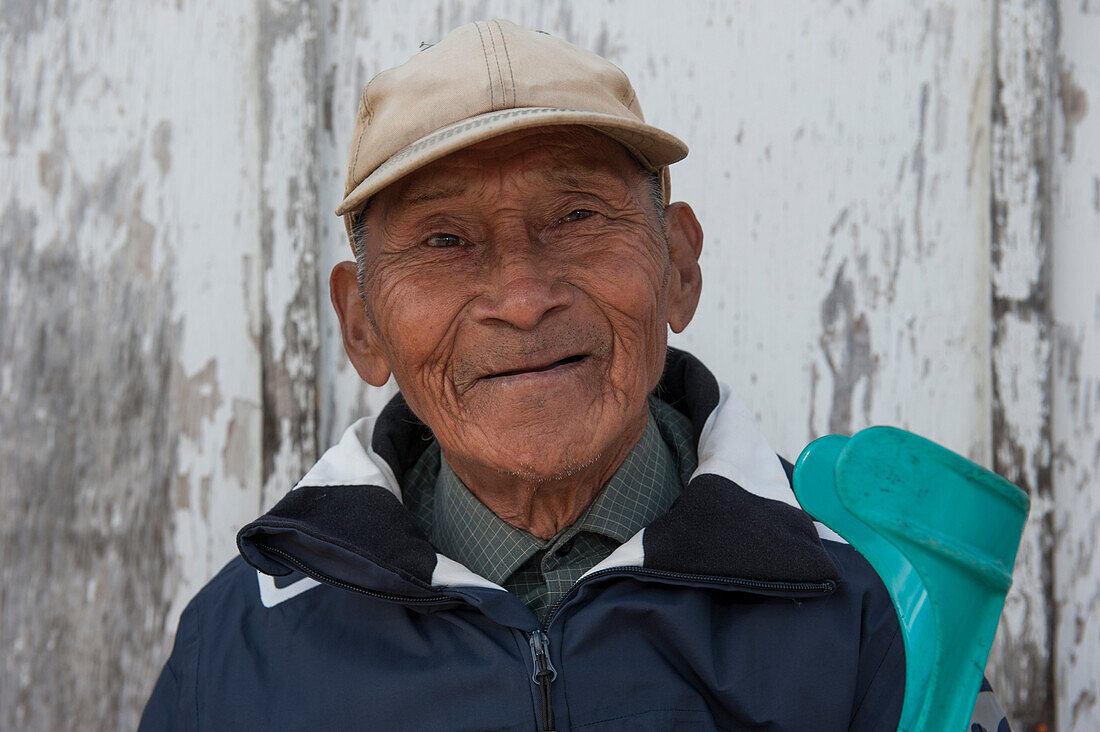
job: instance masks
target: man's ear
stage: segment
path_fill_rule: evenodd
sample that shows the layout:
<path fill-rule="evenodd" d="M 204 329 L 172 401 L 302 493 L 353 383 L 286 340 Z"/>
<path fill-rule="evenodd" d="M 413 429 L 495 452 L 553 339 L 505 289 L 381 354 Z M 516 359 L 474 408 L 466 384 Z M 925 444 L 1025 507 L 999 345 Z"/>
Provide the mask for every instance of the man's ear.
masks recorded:
<path fill-rule="evenodd" d="M 358 290 L 357 269 L 355 262 L 346 261 L 337 264 L 333 269 L 330 278 L 330 297 L 340 323 L 345 350 L 351 362 L 362 379 L 375 386 L 384 386 L 390 375 L 390 368 L 380 348 L 374 326 L 367 317 L 365 307 Z"/>
<path fill-rule="evenodd" d="M 669 325 L 676 334 L 683 331 L 692 319 L 700 298 L 701 286 L 701 272 L 699 261 L 703 240 L 702 229 L 691 207 L 683 201 L 669 204 L 665 211 L 666 233 L 668 241 L 672 271 L 669 283 Z"/>

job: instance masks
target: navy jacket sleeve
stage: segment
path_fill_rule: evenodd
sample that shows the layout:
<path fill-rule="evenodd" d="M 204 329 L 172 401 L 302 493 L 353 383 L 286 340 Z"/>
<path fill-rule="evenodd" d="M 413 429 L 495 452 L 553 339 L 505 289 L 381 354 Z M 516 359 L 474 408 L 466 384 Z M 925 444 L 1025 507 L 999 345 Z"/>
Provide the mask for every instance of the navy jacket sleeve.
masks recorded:
<path fill-rule="evenodd" d="M 851 732 L 874 731 L 895 728 L 900 716 L 904 693 L 905 671 L 904 640 L 895 622 L 894 631 L 884 645 L 872 642 L 863 653 L 867 660 L 862 662 L 850 727 Z"/>
<path fill-rule="evenodd" d="M 144 710 L 139 727 L 139 732 L 157 732 L 168 730 L 183 732 L 198 729 L 198 706 L 196 696 L 196 669 L 198 661 L 199 637 L 196 606 L 193 601 L 181 616 L 172 652 L 159 677 Z"/>

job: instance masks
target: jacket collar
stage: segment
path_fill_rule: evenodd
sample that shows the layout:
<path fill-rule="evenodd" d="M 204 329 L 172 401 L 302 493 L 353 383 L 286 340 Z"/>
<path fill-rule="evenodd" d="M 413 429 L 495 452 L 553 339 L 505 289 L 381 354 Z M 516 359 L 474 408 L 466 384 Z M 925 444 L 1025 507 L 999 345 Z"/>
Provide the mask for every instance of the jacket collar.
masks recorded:
<path fill-rule="evenodd" d="M 656 395 L 690 418 L 698 447 L 699 466 L 679 500 L 664 514 L 592 570 L 637 567 L 683 574 L 784 582 L 820 582 L 838 577 L 811 518 L 799 508 L 781 462 L 759 431 L 746 406 L 692 355 L 669 347 L 668 362 Z M 244 527 L 238 535 L 238 546 L 245 560 L 264 573 L 280 576 L 299 569 L 317 577 L 382 593 L 431 599 L 445 587 L 450 594 L 462 588 L 501 588 L 436 552 L 401 503 L 400 477 L 415 463 L 431 435 L 398 394 L 377 416 L 359 419 L 271 511 Z"/>

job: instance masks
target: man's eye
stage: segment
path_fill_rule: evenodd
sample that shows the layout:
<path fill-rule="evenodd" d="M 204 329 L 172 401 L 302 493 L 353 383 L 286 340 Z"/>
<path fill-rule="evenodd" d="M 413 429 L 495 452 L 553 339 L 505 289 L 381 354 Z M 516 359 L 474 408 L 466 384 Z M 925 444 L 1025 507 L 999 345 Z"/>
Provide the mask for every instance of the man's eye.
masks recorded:
<path fill-rule="evenodd" d="M 428 246 L 440 248 L 456 247 L 464 245 L 466 242 L 460 236 L 449 234 L 433 234 L 424 241 Z"/>
<path fill-rule="evenodd" d="M 558 222 L 575 222 L 580 221 L 594 215 L 593 211 L 582 209 L 576 209 L 565 216 Z"/>

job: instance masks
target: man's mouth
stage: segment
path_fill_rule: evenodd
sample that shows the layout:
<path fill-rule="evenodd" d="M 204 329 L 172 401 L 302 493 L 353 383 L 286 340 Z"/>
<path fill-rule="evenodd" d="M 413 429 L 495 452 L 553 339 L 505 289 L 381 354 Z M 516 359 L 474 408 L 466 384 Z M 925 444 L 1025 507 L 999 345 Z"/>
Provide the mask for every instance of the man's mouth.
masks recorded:
<path fill-rule="evenodd" d="M 575 354 L 544 365 L 527 367 L 509 370 L 488 374 L 482 378 L 492 379 L 527 374 L 546 372 L 558 368 L 577 363 L 587 358 L 587 354 Z"/>

